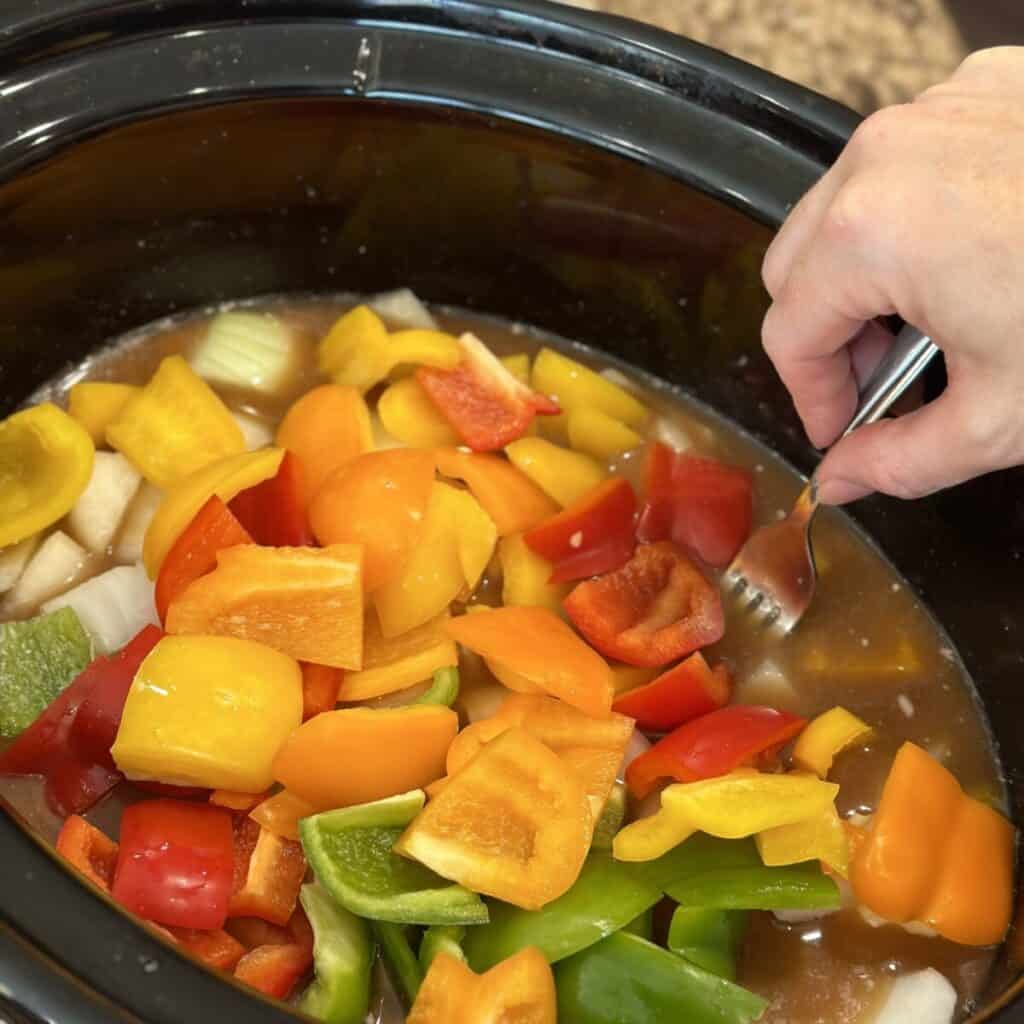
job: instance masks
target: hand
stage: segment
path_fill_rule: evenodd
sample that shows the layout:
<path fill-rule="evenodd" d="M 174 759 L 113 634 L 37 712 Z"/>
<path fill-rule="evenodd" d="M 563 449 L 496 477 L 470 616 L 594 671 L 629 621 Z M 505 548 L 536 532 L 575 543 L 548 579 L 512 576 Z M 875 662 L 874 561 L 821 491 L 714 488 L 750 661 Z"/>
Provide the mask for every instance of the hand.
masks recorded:
<path fill-rule="evenodd" d="M 1005 47 L 977 53 L 968 58 L 949 81 L 928 90 L 911 104 L 883 109 L 862 123 L 834 167 L 807 193 L 789 217 L 766 255 L 762 275 L 773 302 L 763 325 L 763 345 L 791 393 L 812 444 L 823 448 L 834 442 L 855 412 L 858 385 L 877 364 L 893 337 L 874 318 L 895 313 L 930 335 L 945 355 L 950 384 L 938 399 L 907 415 L 863 427 L 834 446 L 818 469 L 820 499 L 837 505 L 876 491 L 903 498 L 918 497 L 993 470 L 1024 463 L 1024 48 Z"/>

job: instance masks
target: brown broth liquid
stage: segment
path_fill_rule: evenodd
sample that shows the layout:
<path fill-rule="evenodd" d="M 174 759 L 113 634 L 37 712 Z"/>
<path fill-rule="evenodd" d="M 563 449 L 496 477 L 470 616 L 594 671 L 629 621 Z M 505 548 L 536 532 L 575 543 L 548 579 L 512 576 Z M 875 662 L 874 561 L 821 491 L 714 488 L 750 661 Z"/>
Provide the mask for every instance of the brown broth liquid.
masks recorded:
<path fill-rule="evenodd" d="M 838 758 L 831 778 L 840 784 L 839 812 L 872 813 L 897 747 L 908 739 L 930 751 L 956 775 L 966 790 L 1005 811 L 1005 791 L 985 721 L 965 670 L 944 634 L 895 570 L 841 513 L 825 509 L 816 519 L 814 541 L 821 579 L 814 603 L 796 632 L 782 641 L 758 631 L 739 609 L 727 606 L 727 636 L 708 652 L 711 662 L 724 661 L 732 667 L 738 702 L 768 704 L 811 717 L 840 703 L 876 728 L 877 740 Z M 848 1024 L 871 1021 L 892 977 L 931 965 L 944 973 L 960 993 L 960 1015 L 968 1014 L 987 979 L 995 953 L 866 923 L 855 909 L 803 924 L 784 924 L 769 914 L 755 914 L 744 947 L 739 982 L 770 999 L 767 1024 Z M 616 364 L 658 419 L 654 433 L 674 446 L 745 467 L 755 474 L 755 523 L 783 516 L 804 483 L 795 471 L 728 421 L 656 380 Z M 188 351 L 203 331 L 208 314 L 155 324 L 127 335 L 33 397 L 62 400 L 70 384 L 86 378 L 143 383 L 166 354 Z M 320 380 L 315 370 L 315 343 L 353 302 L 351 295 L 332 299 L 271 299 L 245 308 L 271 311 L 298 330 L 304 340 L 304 364 L 288 391 L 269 400 L 221 392 L 230 406 L 275 424 L 292 400 Z M 585 348 L 509 323 L 454 311 L 436 313 L 444 330 L 472 330 L 499 354 L 534 353 L 542 344 L 562 348 L 600 371 L 612 365 L 607 358 Z M 58 824 L 43 806 L 34 780 L 0 780 L 0 790 L 39 831 L 53 837 Z M 107 800 L 89 816 L 105 827 L 116 829 L 120 799 Z M 390 993 L 383 992 L 376 1013 L 384 1024 L 401 1020 Z M 611 468 L 636 480 L 641 459 L 625 455 Z"/>

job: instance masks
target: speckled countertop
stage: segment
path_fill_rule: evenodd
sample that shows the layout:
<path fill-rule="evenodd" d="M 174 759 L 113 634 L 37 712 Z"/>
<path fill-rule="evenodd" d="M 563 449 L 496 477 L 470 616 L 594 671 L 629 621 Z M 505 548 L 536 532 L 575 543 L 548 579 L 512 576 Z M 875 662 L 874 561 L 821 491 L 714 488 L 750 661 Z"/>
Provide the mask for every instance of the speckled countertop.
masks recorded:
<path fill-rule="evenodd" d="M 952 72 L 967 51 L 964 42 L 940 0 L 567 0 L 576 5 L 643 20 L 709 44 L 831 96 L 865 113 L 883 105 L 906 100 Z"/>

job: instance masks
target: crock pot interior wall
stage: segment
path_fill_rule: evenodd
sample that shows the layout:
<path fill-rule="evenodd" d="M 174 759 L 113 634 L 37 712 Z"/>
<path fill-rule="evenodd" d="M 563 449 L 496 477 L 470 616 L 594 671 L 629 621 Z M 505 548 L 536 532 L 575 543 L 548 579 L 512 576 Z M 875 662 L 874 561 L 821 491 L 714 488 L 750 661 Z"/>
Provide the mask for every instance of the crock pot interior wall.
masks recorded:
<path fill-rule="evenodd" d="M 0 186 L 0 411 L 9 411 L 47 377 L 75 363 L 107 337 L 172 312 L 227 299 L 281 291 L 380 290 L 407 283 L 428 300 L 464 305 L 526 321 L 602 347 L 693 392 L 764 439 L 806 471 L 815 459 L 757 341 L 764 301 L 758 265 L 771 231 L 752 219 L 636 160 L 505 120 L 443 108 L 359 98 L 242 101 L 140 119 L 103 131 L 26 167 Z M 917 587 L 952 635 L 982 691 L 1008 768 L 1020 820 L 1024 750 L 1021 733 L 1019 588 L 1017 563 L 1024 529 L 1024 488 L 1019 474 L 1006 474 L 912 506 L 877 499 L 858 506 L 857 516 Z M 0 915 L 40 942 L 32 917 L 59 919 L 60 906 L 42 906 L 0 879 Z M 121 980 L 105 984 L 83 948 L 73 957 L 108 996 L 122 1001 Z M 791 184 L 766 183 L 782 197 L 775 209 L 761 208 L 765 221 L 776 220 Z M 168 991 L 157 1018 L 174 1020 L 180 995 Z M 57 902 L 72 891 L 62 884 L 40 898 Z M 49 952 L 75 969 L 58 943 L 50 942 Z M 138 934 L 146 955 L 158 946 Z M 142 989 L 130 1002 L 140 1008 L 147 998 Z M 95 897 L 77 906 L 101 910 Z M 629 117 L 616 119 L 628 138 Z"/>

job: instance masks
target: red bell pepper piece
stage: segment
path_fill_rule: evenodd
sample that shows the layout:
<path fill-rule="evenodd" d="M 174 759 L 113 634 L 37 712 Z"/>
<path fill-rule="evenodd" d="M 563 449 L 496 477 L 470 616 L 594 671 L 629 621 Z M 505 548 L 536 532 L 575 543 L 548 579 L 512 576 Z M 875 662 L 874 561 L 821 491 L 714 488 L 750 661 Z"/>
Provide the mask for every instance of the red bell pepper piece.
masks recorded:
<path fill-rule="evenodd" d="M 223 929 L 211 930 L 200 930 L 174 927 L 166 930 L 168 935 L 186 952 L 207 966 L 224 971 L 233 971 L 246 952 L 245 947 Z"/>
<path fill-rule="evenodd" d="M 712 671 L 701 654 L 697 651 L 682 662 L 647 684 L 623 694 L 613 703 L 613 711 L 634 719 L 638 727 L 646 731 L 667 732 L 691 720 L 707 714 L 727 704 L 731 693 L 731 683 L 727 670 L 722 672 Z"/>
<path fill-rule="evenodd" d="M 119 653 L 111 657 L 97 657 L 0 756 L 0 774 L 45 776 L 45 794 L 48 805 L 60 816 L 79 813 L 93 805 L 124 777 L 115 769 L 109 754 L 128 690 L 140 664 L 163 634 L 155 627 L 147 626 Z"/>
<path fill-rule="evenodd" d="M 279 999 L 286 999 L 292 992 L 296 985 L 311 968 L 313 961 L 312 949 L 296 944 L 283 945 L 266 945 L 255 948 L 241 959 L 235 969 L 235 978 L 268 996 Z"/>
<path fill-rule="evenodd" d="M 552 583 L 581 579 L 614 571 L 628 562 L 635 548 L 634 521 L 636 510 L 636 496 L 628 480 L 616 477 L 604 481 L 581 499 L 525 533 L 524 540 L 529 547 L 553 565 Z"/>
<path fill-rule="evenodd" d="M 114 875 L 118 854 L 118 845 L 79 815 L 71 815 L 65 821 L 57 838 L 56 850 L 69 864 L 104 891 L 109 891 Z"/>
<path fill-rule="evenodd" d="M 657 667 L 684 656 L 721 638 L 724 631 L 724 616 L 718 591 L 689 560 L 668 543 L 639 545 L 632 559 L 620 569 L 598 579 L 579 583 L 562 604 L 568 615 L 587 640 L 603 655 L 635 666 Z"/>
<path fill-rule="evenodd" d="M 235 820 L 233 840 L 233 881 L 228 913 L 229 917 L 256 917 L 280 926 L 288 923 L 296 908 L 300 889 L 306 874 L 306 861 L 300 844 L 273 834 L 247 816 Z"/>
<path fill-rule="evenodd" d="M 343 670 L 327 666 L 306 662 L 301 663 L 303 687 L 303 722 L 323 712 L 333 710 L 337 702 L 344 675 Z"/>
<path fill-rule="evenodd" d="M 626 772 L 626 783 L 639 800 L 651 793 L 661 779 L 668 778 L 680 782 L 691 782 L 723 775 L 752 762 L 767 751 L 779 747 L 797 735 L 806 726 L 806 720 L 793 714 L 764 706 L 730 705 L 686 723 L 661 740 L 630 764 Z"/>
<path fill-rule="evenodd" d="M 713 460 L 674 452 L 657 441 L 648 452 L 645 468 L 645 503 L 637 528 L 639 540 L 647 542 L 669 539 L 695 554 L 710 566 L 723 567 L 729 564 L 751 532 L 752 522 L 752 484 L 750 476 L 745 470 Z"/>
<path fill-rule="evenodd" d="M 303 467 L 301 459 L 295 452 L 286 451 L 276 475 L 241 492 L 228 504 L 230 510 L 257 544 L 268 546 L 311 546 L 316 543 L 308 522 L 306 510 Z"/>
<path fill-rule="evenodd" d="M 167 610 L 174 599 L 194 581 L 215 568 L 217 552 L 228 547 L 253 543 L 253 538 L 219 497 L 210 497 L 172 546 L 161 565 L 155 588 L 155 603 L 161 622 L 166 621 Z"/>
<path fill-rule="evenodd" d="M 477 339 L 470 335 L 464 335 L 458 340 L 464 354 L 461 363 L 451 371 L 421 366 L 416 373 L 416 378 L 438 410 L 471 449 L 482 452 L 499 450 L 525 434 L 536 414 L 553 415 L 561 411 L 557 402 L 532 390 L 514 377 L 506 367 Z"/>
<path fill-rule="evenodd" d="M 165 798 L 130 805 L 123 813 L 120 832 L 121 844 L 112 890 L 114 898 L 126 908 L 142 917 L 160 924 L 205 930 L 221 928 L 226 920 L 233 879 L 232 821 L 229 812 L 206 804 L 190 804 Z"/>

